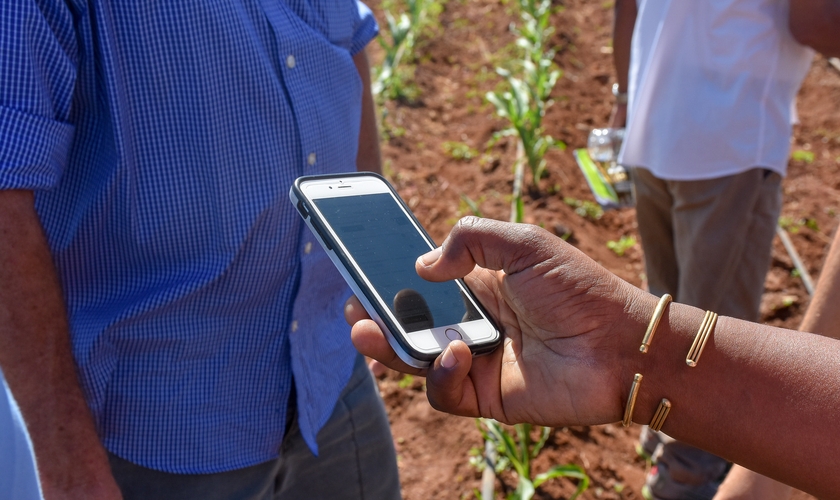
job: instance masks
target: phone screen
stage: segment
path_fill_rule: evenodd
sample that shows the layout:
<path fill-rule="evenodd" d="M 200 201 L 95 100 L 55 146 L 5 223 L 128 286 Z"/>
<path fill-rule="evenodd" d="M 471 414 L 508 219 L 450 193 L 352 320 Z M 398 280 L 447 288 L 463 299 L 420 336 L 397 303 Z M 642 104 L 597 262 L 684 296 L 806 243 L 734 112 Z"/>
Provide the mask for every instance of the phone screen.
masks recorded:
<path fill-rule="evenodd" d="M 455 282 L 433 283 L 420 278 L 415 271 L 415 262 L 418 257 L 432 249 L 389 193 L 313 199 L 315 205 L 404 329 L 407 333 L 482 319 L 481 315 Z"/>

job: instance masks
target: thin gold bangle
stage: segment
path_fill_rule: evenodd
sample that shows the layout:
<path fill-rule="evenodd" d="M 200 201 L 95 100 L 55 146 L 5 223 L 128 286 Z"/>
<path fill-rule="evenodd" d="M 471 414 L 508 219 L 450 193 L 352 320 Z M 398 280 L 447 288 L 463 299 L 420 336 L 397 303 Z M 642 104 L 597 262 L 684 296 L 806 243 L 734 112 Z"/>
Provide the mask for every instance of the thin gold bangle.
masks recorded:
<path fill-rule="evenodd" d="M 629 427 L 632 423 L 632 416 L 640 386 L 643 376 L 637 373 L 634 377 L 631 387 L 622 423 L 624 427 Z"/>
<path fill-rule="evenodd" d="M 686 358 L 686 364 L 690 367 L 696 367 L 700 357 L 711 334 L 714 329 L 718 315 L 711 311 L 706 311 L 705 316 Z"/>
<path fill-rule="evenodd" d="M 672 407 L 671 402 L 667 398 L 663 398 L 660 403 L 649 425 L 650 430 L 655 431 L 660 431 Z"/>
<path fill-rule="evenodd" d="M 639 350 L 643 353 L 647 353 L 656 330 L 667 306 L 672 300 L 672 296 L 669 294 L 664 294 L 660 299 L 655 309 L 648 326 Z"/>

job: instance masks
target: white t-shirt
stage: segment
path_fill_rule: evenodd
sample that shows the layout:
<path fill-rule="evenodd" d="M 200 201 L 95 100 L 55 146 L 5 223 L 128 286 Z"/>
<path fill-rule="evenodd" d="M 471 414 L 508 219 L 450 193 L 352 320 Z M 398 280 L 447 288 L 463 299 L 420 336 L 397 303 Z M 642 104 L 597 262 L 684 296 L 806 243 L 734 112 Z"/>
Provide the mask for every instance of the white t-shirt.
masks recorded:
<path fill-rule="evenodd" d="M 768 168 L 785 176 L 790 146 L 791 126 L 795 119 L 795 97 L 812 61 L 813 51 L 793 40 L 788 27 L 788 4 L 786 0 L 638 0 L 638 12 L 633 36 L 629 77 L 628 123 L 620 160 L 623 165 L 646 168 L 659 178 L 671 180 L 702 180 L 736 174 L 757 167 Z"/>
<path fill-rule="evenodd" d="M 18 406 L 11 393 L 3 375 L 0 370 L 0 500 L 43 500 L 32 445 Z"/>

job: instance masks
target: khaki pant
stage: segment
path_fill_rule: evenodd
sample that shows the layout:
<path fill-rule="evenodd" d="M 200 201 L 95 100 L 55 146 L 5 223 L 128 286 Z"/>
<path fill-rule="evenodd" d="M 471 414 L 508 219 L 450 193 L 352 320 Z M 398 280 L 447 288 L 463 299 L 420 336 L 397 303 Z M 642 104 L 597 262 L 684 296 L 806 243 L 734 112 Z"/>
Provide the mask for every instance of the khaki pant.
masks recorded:
<path fill-rule="evenodd" d="M 156 471 L 133 464 L 114 455 L 109 456 L 112 470 L 126 500 L 252 500 L 321 499 L 352 500 L 373 499 L 393 500 L 401 498 L 395 451 L 385 409 L 363 357 L 359 355 L 351 378 L 341 395 L 329 420 L 318 434 L 319 456 L 315 457 L 304 442 L 296 422 L 292 422 L 283 443 L 281 456 L 274 460 L 242 469 L 214 474 L 184 475 Z"/>
<path fill-rule="evenodd" d="M 781 208 L 781 177 L 773 171 L 757 168 L 736 175 L 702 181 L 669 181 L 656 178 L 646 169 L 635 169 L 633 173 L 638 224 L 644 252 L 649 292 L 659 296 L 669 292 L 676 301 L 716 312 L 722 315 L 757 322 L 767 272 L 770 264 L 772 243 Z M 729 465 L 722 458 L 678 442 L 644 428 L 641 445 L 657 462 L 656 470 L 647 484 L 653 497 L 658 499 L 711 498 Z"/>
<path fill-rule="evenodd" d="M 781 208 L 781 178 L 777 173 L 762 169 L 753 169 L 737 175 L 703 181 L 670 181 L 658 179 L 645 169 L 634 169 L 638 226 L 644 252 L 649 291 L 655 295 L 672 294 L 675 301 L 714 311 L 720 315 L 757 322 L 766 274 L 770 265 L 772 243 Z"/>

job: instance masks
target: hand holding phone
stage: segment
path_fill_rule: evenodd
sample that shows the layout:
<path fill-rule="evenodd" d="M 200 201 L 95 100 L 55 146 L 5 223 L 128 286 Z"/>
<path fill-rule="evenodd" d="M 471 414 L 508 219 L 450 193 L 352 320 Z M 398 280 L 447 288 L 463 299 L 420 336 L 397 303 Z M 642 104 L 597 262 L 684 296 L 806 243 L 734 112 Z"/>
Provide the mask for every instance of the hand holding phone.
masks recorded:
<path fill-rule="evenodd" d="M 307 224 L 371 317 L 386 334 L 391 345 L 404 362 L 418 368 L 427 367 L 452 340 L 462 339 L 476 355 L 491 352 L 500 343 L 501 334 L 462 280 L 437 283 L 426 281 L 416 274 L 414 264 L 417 257 L 435 248 L 434 243 L 393 188 L 384 178 L 372 173 L 352 173 L 336 175 L 300 177 L 291 189 L 290 197 Z"/>

